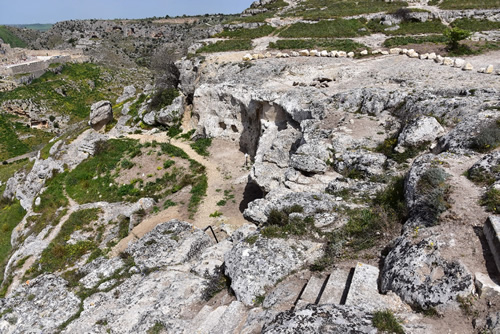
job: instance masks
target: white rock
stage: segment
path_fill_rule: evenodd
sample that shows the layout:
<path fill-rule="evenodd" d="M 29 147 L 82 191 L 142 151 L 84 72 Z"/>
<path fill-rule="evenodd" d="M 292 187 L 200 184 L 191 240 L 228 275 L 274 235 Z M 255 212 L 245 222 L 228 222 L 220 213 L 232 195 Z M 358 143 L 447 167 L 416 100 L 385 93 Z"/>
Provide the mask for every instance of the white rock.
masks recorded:
<path fill-rule="evenodd" d="M 486 69 L 487 68 L 483 67 L 479 69 L 478 72 L 479 73 L 485 73 Z"/>
<path fill-rule="evenodd" d="M 294 51 L 292 51 L 290 55 L 293 57 L 296 57 L 300 55 L 298 52 Z"/>
<path fill-rule="evenodd" d="M 271 58 L 272 56 L 273 55 L 269 52 L 268 52 L 263 56 L 266 58 Z"/>
<path fill-rule="evenodd" d="M 299 53 L 300 56 L 309 56 L 310 54 L 309 50 L 300 50 Z"/>
<path fill-rule="evenodd" d="M 339 59 L 341 57 L 346 57 L 347 55 L 348 54 L 344 51 L 339 51 L 338 54 Z"/>
<path fill-rule="evenodd" d="M 400 54 L 402 50 L 400 49 L 402 48 L 391 48 L 389 51 L 390 54 Z"/>
<path fill-rule="evenodd" d="M 377 50 L 373 50 L 372 53 L 373 54 L 377 54 L 381 53 L 381 50 L 379 49 L 375 49 Z"/>
<path fill-rule="evenodd" d="M 448 57 L 444 57 L 443 62 L 442 64 L 448 66 L 452 66 L 454 63 L 453 59 Z"/>
<path fill-rule="evenodd" d="M 444 59 L 441 55 L 437 55 L 435 59 L 434 60 L 436 63 L 441 64 L 442 64 Z"/>
<path fill-rule="evenodd" d="M 419 54 L 416 52 L 412 50 L 408 52 L 407 56 L 411 58 L 419 58 Z"/>
<path fill-rule="evenodd" d="M 402 54 L 407 54 L 408 53 L 408 49 L 404 48 L 406 49 L 402 49 Z"/>
<path fill-rule="evenodd" d="M 355 52 L 350 52 L 346 55 L 350 58 L 353 58 L 355 54 L 353 53 Z"/>
<path fill-rule="evenodd" d="M 252 58 L 256 60 L 259 59 L 261 59 L 259 55 L 260 54 L 252 54 Z"/>
<path fill-rule="evenodd" d="M 331 51 L 331 57 L 338 57 L 338 51 Z"/>
<path fill-rule="evenodd" d="M 364 55 L 368 55 L 368 50 L 364 50 L 359 53 L 364 56 Z"/>
<path fill-rule="evenodd" d="M 385 51 L 381 51 L 381 54 L 384 55 L 388 55 L 389 53 L 390 52 L 383 50 Z"/>
<path fill-rule="evenodd" d="M 433 51 L 432 53 L 428 54 L 428 59 L 433 60 L 435 60 L 437 56 L 436 55 Z"/>
<path fill-rule="evenodd" d="M 249 61 L 253 60 L 253 58 L 251 54 L 247 54 L 245 55 L 244 55 L 242 59 L 244 60 L 242 61 Z"/>
<path fill-rule="evenodd" d="M 323 57 L 327 57 L 328 55 L 328 51 L 324 50 L 322 51 L 321 52 L 321 56 Z"/>
<path fill-rule="evenodd" d="M 473 69 L 473 68 L 472 64 L 468 63 L 466 63 L 463 67 L 462 69 L 465 71 L 472 71 Z"/>
<path fill-rule="evenodd" d="M 465 65 L 465 60 L 458 58 L 456 59 L 455 59 L 454 63 L 454 67 L 461 68 Z"/>
<path fill-rule="evenodd" d="M 424 53 L 426 54 L 420 54 L 419 59 L 423 59 L 421 60 L 425 59 L 428 59 L 428 53 Z"/>
<path fill-rule="evenodd" d="M 309 53 L 310 56 L 317 56 L 318 52 L 317 50 L 311 50 Z"/>
<path fill-rule="evenodd" d="M 488 74 L 492 74 L 494 69 L 493 65 L 490 65 L 486 68 L 485 73 Z"/>
<path fill-rule="evenodd" d="M 41 198 L 39 197 L 38 196 L 35 200 L 35 206 L 39 206 L 41 203 Z"/>
<path fill-rule="evenodd" d="M 291 56 L 287 53 L 283 53 L 282 57 L 284 58 L 288 58 Z"/>
<path fill-rule="evenodd" d="M 481 273 L 475 273 L 475 284 L 479 292 L 479 297 L 494 298 L 500 296 L 500 286 L 493 282 L 489 276 L 485 274 Z"/>
<path fill-rule="evenodd" d="M 276 58 L 282 58 L 283 57 L 283 53 L 279 52 L 276 56 Z"/>

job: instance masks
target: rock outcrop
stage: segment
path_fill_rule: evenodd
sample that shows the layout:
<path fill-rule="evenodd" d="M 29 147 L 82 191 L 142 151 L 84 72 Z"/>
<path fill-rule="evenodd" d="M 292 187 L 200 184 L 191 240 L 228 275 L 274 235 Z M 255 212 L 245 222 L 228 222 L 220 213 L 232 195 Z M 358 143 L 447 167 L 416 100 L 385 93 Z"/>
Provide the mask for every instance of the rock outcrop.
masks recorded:
<path fill-rule="evenodd" d="M 94 129 L 98 130 L 113 120 L 113 113 L 111 103 L 110 101 L 102 101 L 94 103 L 91 107 L 90 119 L 89 123 Z"/>

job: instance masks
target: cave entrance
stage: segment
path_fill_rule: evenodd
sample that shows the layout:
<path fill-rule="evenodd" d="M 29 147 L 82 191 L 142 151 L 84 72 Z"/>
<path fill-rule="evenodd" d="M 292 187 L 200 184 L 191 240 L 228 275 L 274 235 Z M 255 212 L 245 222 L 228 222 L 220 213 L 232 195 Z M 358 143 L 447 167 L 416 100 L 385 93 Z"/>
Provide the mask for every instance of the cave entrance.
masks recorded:
<path fill-rule="evenodd" d="M 247 209 L 249 203 L 257 199 L 263 198 L 264 194 L 260 187 L 256 184 L 251 182 L 248 182 L 244 190 L 243 197 L 243 198 L 239 205 L 239 209 L 242 214 L 246 208 Z"/>

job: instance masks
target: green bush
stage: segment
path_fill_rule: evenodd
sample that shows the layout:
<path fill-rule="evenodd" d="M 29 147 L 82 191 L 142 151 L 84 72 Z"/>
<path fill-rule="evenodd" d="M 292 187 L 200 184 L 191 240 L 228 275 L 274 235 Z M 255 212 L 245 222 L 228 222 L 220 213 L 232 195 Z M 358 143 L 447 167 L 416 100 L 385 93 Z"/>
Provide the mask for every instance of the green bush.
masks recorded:
<path fill-rule="evenodd" d="M 468 38 L 471 36 L 471 32 L 455 27 L 451 29 L 447 29 L 443 32 L 444 36 L 448 39 L 448 46 L 449 50 L 454 51 L 458 50 L 459 48 L 459 43 L 460 41 Z"/>
<path fill-rule="evenodd" d="M 374 313 L 372 321 L 373 326 L 379 330 L 386 333 L 390 333 L 403 334 L 405 333 L 403 328 L 398 320 L 390 310 L 386 310 L 384 311 L 378 311 Z"/>
<path fill-rule="evenodd" d="M 446 25 L 442 24 L 440 20 L 431 20 L 424 22 L 402 22 L 399 29 L 395 30 L 389 31 L 384 30 L 383 32 L 388 35 L 409 35 L 422 34 L 439 33 L 443 33 L 446 29 Z"/>
<path fill-rule="evenodd" d="M 8 27 L 1 25 L 0 26 L 0 37 L 4 42 L 4 43 L 8 44 L 13 48 L 23 48 L 27 47 L 27 43 L 14 34 Z"/>
<path fill-rule="evenodd" d="M 492 150 L 500 146 L 500 132 L 499 121 L 495 122 L 481 129 L 479 133 L 473 139 L 470 147 L 479 152 L 487 152 Z"/>
<path fill-rule="evenodd" d="M 486 206 L 486 210 L 493 213 L 498 214 L 500 211 L 500 190 L 498 190 L 492 187 L 484 194 L 480 202 L 481 205 Z"/>
<path fill-rule="evenodd" d="M 216 266 L 212 275 L 207 274 L 206 272 L 205 277 L 207 279 L 204 290 L 203 289 L 202 296 L 203 300 L 208 301 L 213 298 L 216 294 L 225 289 L 230 289 L 230 285 L 231 281 L 229 277 L 224 274 L 224 265 Z"/>
<path fill-rule="evenodd" d="M 447 181 L 450 176 L 442 169 L 438 167 L 431 167 L 424 172 L 420 177 L 417 183 L 417 190 L 422 196 L 420 204 L 413 210 L 423 218 L 426 225 L 434 225 L 436 224 L 441 213 L 447 210 L 450 205 L 448 201 L 451 188 Z"/>
<path fill-rule="evenodd" d="M 2 264 L 7 258 L 11 249 L 11 235 L 13 230 L 21 221 L 27 212 L 23 208 L 17 200 L 12 203 L 6 204 L 8 203 L 0 204 L 0 229 L 1 227 L 0 236 L 0 264 Z M 0 278 L 3 278 L 3 270 L 0 275 Z"/>

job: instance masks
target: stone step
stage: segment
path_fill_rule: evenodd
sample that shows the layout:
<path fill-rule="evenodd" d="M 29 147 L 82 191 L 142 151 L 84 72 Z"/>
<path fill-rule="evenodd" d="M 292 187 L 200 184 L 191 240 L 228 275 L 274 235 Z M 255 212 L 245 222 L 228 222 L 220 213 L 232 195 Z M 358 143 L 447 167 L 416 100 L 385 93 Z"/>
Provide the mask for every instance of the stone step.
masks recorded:
<path fill-rule="evenodd" d="M 350 286 L 345 303 L 347 305 L 365 305 L 372 309 L 371 304 L 378 304 L 377 300 L 380 298 L 378 288 L 379 269 L 373 266 L 361 263 L 358 262 L 354 270 Z"/>
<path fill-rule="evenodd" d="M 219 317 L 217 324 L 209 331 L 200 333 L 219 334 L 230 334 L 237 333 L 240 331 L 238 329 L 243 326 L 243 325 L 246 320 L 248 312 L 244 304 L 238 301 L 234 301 L 228 305 L 223 314 Z"/>
<path fill-rule="evenodd" d="M 491 252 L 494 258 L 497 267 L 500 272 L 500 217 L 496 216 L 489 216 L 485 224 L 483 229 L 485 237 L 487 241 Z"/>
<path fill-rule="evenodd" d="M 226 310 L 228 306 L 224 305 L 214 309 L 206 304 L 195 317 L 191 322 L 191 327 L 184 333 L 189 334 L 194 333 L 198 334 L 202 334 L 209 333 L 218 323 L 220 319 Z"/>
<path fill-rule="evenodd" d="M 378 287 L 379 269 L 376 267 L 358 262 L 355 268 L 346 298 L 345 305 L 363 305 L 363 307 L 370 311 L 375 311 L 383 309 L 401 310 L 406 308 L 406 306 L 397 295 L 390 293 L 386 295 L 380 294 Z"/>
<path fill-rule="evenodd" d="M 300 308 L 304 307 L 309 304 L 317 304 L 319 295 L 321 293 L 325 279 L 314 276 L 312 276 L 309 280 L 305 288 L 299 298 L 294 308 Z"/>
<path fill-rule="evenodd" d="M 336 268 L 332 272 L 327 280 L 325 288 L 320 299 L 319 304 L 343 304 L 343 298 L 349 278 L 350 272 L 349 270 Z"/>

